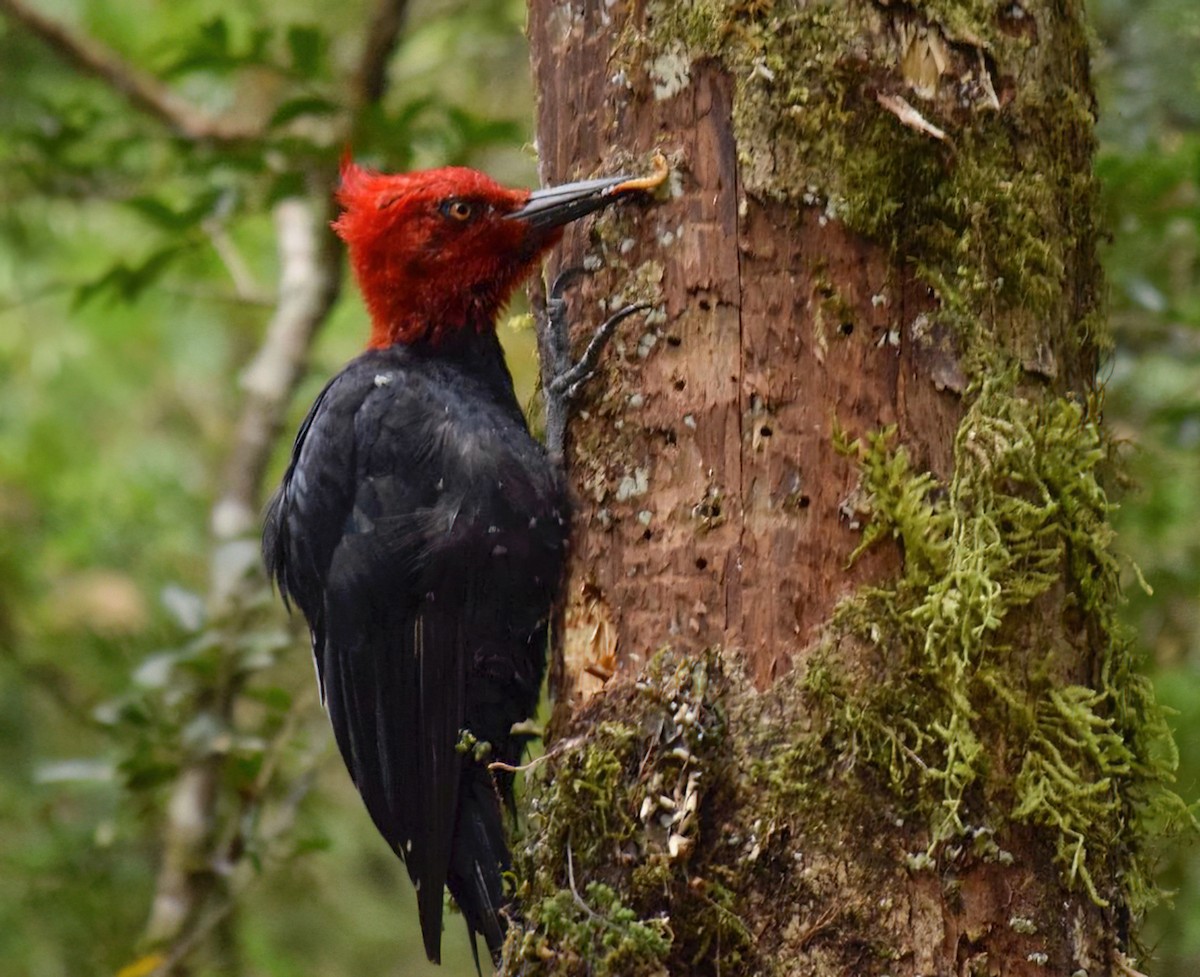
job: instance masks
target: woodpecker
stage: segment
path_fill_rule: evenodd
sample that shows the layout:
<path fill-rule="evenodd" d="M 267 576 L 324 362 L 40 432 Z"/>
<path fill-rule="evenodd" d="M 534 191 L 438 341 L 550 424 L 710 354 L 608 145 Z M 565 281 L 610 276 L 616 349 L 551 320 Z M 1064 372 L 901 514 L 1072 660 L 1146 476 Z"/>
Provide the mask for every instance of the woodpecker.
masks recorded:
<path fill-rule="evenodd" d="M 545 667 L 550 614 L 560 588 L 567 538 L 567 497 L 561 469 L 529 432 L 494 327 L 501 308 L 569 223 L 648 183 L 617 176 L 533 191 L 504 188 L 482 174 L 459 166 L 397 175 L 377 173 L 345 161 L 337 196 L 342 212 L 332 227 L 344 241 L 372 323 L 368 348 L 326 384 L 299 429 L 285 475 L 267 510 L 263 539 L 264 561 L 286 604 L 298 607 L 309 624 L 320 692 L 344 761 L 377 829 L 403 861 L 415 886 L 426 955 L 439 963 L 445 885 L 464 915 L 474 950 L 477 933 L 497 960 L 507 926 L 502 876 L 510 864 L 501 809 L 513 803 L 511 774 L 490 772 L 489 761 L 519 764 L 526 738 L 512 729 L 535 711 Z M 563 336 L 558 336 L 548 408 L 560 439 L 566 405 L 595 359 L 571 366 Z M 556 293 L 556 329 L 563 331 L 561 295 Z"/>

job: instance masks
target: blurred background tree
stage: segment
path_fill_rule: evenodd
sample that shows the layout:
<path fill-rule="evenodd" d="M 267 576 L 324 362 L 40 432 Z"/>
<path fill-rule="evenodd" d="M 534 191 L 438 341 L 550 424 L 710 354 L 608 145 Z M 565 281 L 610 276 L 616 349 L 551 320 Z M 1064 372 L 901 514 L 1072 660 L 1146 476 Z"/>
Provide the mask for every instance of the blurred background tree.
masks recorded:
<path fill-rule="evenodd" d="M 349 289 L 332 305 L 343 266 L 323 227 L 338 156 L 348 142 L 361 160 L 388 170 L 465 162 L 516 185 L 536 183 L 529 79 L 521 0 L 282 0 L 236 4 L 212 0 L 0 0 L 0 578 L 0 972 L 42 977 L 148 972 L 153 963 L 185 956 L 194 973 L 370 975 L 439 973 L 424 963 L 407 878 L 376 837 L 337 759 L 315 696 L 304 637 L 288 625 L 254 570 L 253 511 L 283 465 L 290 434 L 322 382 L 361 346 L 366 317 Z M 1200 11 L 1191 0 L 1093 0 L 1104 143 L 1099 161 L 1113 238 L 1107 257 L 1116 348 L 1109 364 L 1107 416 L 1126 446 L 1130 484 L 1116 518 L 1130 565 L 1128 620 L 1146 650 L 1164 701 L 1175 708 L 1184 798 L 1200 796 Z M 1154 973 L 1200 973 L 1200 857 L 1181 851 L 1162 871 L 1177 898 L 1143 926 Z M 177 865 L 177 882 L 197 897 L 179 921 L 150 909 L 164 895 L 163 850 L 197 809 L 207 813 L 201 837 L 173 850 L 214 856 Z M 532 391 L 532 335 L 505 327 L 522 397 Z M 465 940 L 451 918 L 443 974 L 474 972 Z M 297 319 L 289 273 L 308 268 L 323 281 Z M 245 460 L 267 457 L 258 434 L 274 445 L 265 477 Z M 208 786 L 181 808 L 189 773 Z M 284 363 L 263 385 L 262 358 Z M 1138 585 L 1135 564 L 1155 593 Z"/>
<path fill-rule="evenodd" d="M 1200 797 L 1200 8 L 1188 0 L 1092 0 L 1091 11 L 1099 39 L 1094 64 L 1101 106 L 1098 169 L 1103 185 L 1111 243 L 1104 255 L 1108 272 L 1115 351 L 1108 366 L 1106 413 L 1115 435 L 1125 444 L 1125 469 L 1130 481 L 1114 518 L 1122 549 L 1145 577 L 1146 589 L 1129 572 L 1127 619 L 1146 651 L 1162 702 L 1177 711 L 1173 724 L 1181 757 L 1179 788 L 1186 800 Z M 1167 974 L 1200 973 L 1200 856 L 1193 845 L 1163 866 L 1162 885 L 1177 892 L 1173 905 L 1156 910 L 1141 931 L 1144 942 L 1154 951 L 1152 972 Z"/>

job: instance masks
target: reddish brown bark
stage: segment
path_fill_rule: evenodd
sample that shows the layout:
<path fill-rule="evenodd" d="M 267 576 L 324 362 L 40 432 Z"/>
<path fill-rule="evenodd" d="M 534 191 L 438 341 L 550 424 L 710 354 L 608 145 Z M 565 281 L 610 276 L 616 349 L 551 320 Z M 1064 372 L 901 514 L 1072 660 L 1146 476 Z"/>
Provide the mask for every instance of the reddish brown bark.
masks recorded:
<path fill-rule="evenodd" d="M 591 174 L 613 158 L 643 159 L 659 148 L 676 161 L 684 193 L 645 212 L 629 235 L 632 251 L 606 250 L 623 267 L 599 275 L 576 307 L 577 336 L 591 328 L 600 296 L 619 292 L 641 261 L 661 262 L 664 321 L 655 327 L 627 326 L 623 350 L 594 388 L 594 401 L 574 426 L 572 473 L 577 500 L 568 618 L 572 625 L 561 695 L 591 691 L 600 684 L 584 670 L 613 649 L 620 663 L 636 663 L 665 644 L 684 650 L 716 645 L 739 651 L 760 685 L 786 671 L 842 596 L 895 566 L 895 554 L 879 550 L 848 566 L 859 540 L 855 465 L 834 450 L 834 425 L 856 434 L 895 424 L 921 467 L 948 474 L 953 431 L 960 416 L 952 359 L 910 340 L 912 322 L 931 305 L 929 291 L 908 269 L 893 267 L 884 248 L 856 236 L 812 207 L 801 210 L 746 195 L 739 186 L 729 79 L 713 60 L 694 64 L 690 84 L 676 97 L 660 101 L 613 86 L 597 67 L 609 53 L 598 4 L 563 31 L 558 9 L 539 3 L 532 11 L 535 69 L 540 82 L 539 137 L 546 183 Z M 577 230 L 562 249 L 563 262 L 578 263 L 588 248 Z M 592 638 L 599 621 L 608 637 Z"/>

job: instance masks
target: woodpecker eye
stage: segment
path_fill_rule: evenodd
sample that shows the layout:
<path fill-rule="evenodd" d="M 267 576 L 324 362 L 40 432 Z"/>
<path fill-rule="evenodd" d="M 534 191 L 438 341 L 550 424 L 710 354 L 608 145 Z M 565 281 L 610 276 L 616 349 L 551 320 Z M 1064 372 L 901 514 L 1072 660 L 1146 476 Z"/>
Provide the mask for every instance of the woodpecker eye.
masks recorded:
<path fill-rule="evenodd" d="M 468 221 L 475 215 L 475 208 L 469 201 L 453 198 L 442 203 L 440 209 L 444 217 L 460 222 Z"/>

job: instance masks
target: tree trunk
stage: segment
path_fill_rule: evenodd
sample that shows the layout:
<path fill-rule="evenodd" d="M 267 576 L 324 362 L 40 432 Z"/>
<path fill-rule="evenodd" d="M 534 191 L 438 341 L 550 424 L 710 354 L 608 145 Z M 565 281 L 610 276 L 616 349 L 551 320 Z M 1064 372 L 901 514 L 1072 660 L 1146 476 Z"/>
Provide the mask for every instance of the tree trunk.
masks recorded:
<path fill-rule="evenodd" d="M 509 940 L 507 974 L 1127 974 L 1129 921 L 1150 899 L 1147 811 L 1172 811 L 1170 736 L 1113 620 L 1118 588 L 1100 479 L 1107 455 L 1093 379 L 1103 349 L 1087 43 L 1079 2 L 656 2 L 559 4 L 534 0 L 530 16 L 545 183 L 640 167 L 660 148 L 673 165 L 672 194 L 654 207 L 613 211 L 567 237 L 560 260 L 597 271 L 572 302 L 579 341 L 606 309 L 639 299 L 653 310 L 622 333 L 573 428 L 568 454 L 576 502 L 564 645 L 552 671 L 556 740 L 530 777 L 530 832 L 517 854 L 525 926 Z"/>

